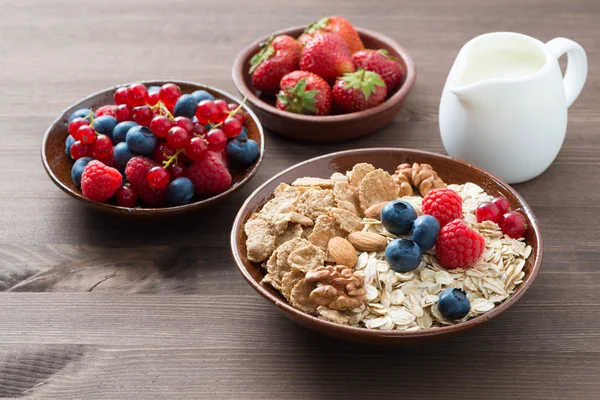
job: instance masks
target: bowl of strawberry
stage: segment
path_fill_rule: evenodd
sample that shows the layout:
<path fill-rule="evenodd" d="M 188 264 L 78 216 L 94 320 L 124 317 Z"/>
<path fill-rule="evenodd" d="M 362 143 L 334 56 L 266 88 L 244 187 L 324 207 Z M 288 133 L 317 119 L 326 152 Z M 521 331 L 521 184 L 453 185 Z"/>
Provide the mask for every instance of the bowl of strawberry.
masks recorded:
<path fill-rule="evenodd" d="M 416 79 L 416 70 L 412 59 L 406 50 L 390 38 L 376 32 L 356 27 L 343 17 L 330 16 L 305 26 L 289 28 L 257 40 L 239 53 L 233 67 L 233 78 L 238 91 L 246 98 L 264 126 L 284 136 L 300 140 L 326 142 L 348 140 L 369 134 L 388 124 L 399 112 Z"/>
<path fill-rule="evenodd" d="M 94 94 L 65 110 L 46 131 L 42 146 L 42 162 L 49 176 L 58 187 L 73 197 L 102 210 L 122 215 L 143 216 L 170 215 L 204 207 L 215 203 L 237 190 L 253 177 L 262 161 L 264 146 L 262 126 L 251 110 L 241 101 L 221 90 L 190 82 L 176 82 L 152 81 L 117 86 Z"/>

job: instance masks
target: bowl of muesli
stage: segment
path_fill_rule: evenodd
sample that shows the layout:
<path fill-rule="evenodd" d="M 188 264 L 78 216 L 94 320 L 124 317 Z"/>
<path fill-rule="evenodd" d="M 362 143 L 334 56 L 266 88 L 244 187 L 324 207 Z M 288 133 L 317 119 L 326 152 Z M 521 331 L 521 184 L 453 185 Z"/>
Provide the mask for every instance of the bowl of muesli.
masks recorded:
<path fill-rule="evenodd" d="M 235 219 L 231 235 L 232 252 L 241 274 L 254 289 L 293 320 L 316 331 L 345 340 L 384 344 L 414 344 L 447 337 L 477 326 L 504 312 L 519 300 L 534 281 L 541 266 L 543 247 L 538 223 L 531 209 L 519 194 L 505 182 L 471 164 L 442 155 L 409 149 L 387 148 L 370 148 L 333 153 L 302 162 L 278 174 L 262 185 L 246 200 Z"/>

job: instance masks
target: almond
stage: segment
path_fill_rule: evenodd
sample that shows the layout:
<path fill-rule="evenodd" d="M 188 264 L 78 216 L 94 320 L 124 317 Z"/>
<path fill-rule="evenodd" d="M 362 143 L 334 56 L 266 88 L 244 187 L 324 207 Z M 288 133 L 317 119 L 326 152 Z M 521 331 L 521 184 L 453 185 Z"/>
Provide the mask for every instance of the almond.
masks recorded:
<path fill-rule="evenodd" d="M 337 264 L 342 265 L 353 268 L 357 262 L 357 254 L 355 249 L 349 241 L 341 237 L 335 237 L 330 239 L 328 243 L 328 250 L 330 254 L 334 260 Z"/>
<path fill-rule="evenodd" d="M 387 202 L 381 202 L 371 206 L 365 210 L 364 215 L 367 218 L 378 219 L 379 221 L 380 217 L 381 211 L 383 207 Z"/>
<path fill-rule="evenodd" d="M 348 237 L 348 241 L 353 245 L 356 250 L 369 252 L 376 251 L 381 251 L 385 249 L 387 245 L 387 240 L 385 237 L 373 232 L 367 232 L 360 231 L 351 233 Z"/>

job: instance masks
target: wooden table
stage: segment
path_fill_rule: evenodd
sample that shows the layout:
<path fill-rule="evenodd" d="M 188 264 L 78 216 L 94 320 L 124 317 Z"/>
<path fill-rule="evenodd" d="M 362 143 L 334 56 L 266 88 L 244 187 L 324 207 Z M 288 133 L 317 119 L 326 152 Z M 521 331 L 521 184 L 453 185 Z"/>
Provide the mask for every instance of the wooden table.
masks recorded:
<path fill-rule="evenodd" d="M 599 244 L 600 146 L 600 69 L 600 4 L 595 0 L 479 1 L 475 0 L 402 2 L 379 0 L 360 2 L 310 0 L 296 1 L 134 1 L 0 1 L 0 287 L 5 293 L 0 294 L 0 396 L 63 399 L 160 398 L 255 399 L 414 398 L 507 399 L 598 398 L 600 389 L 600 248 Z M 461 45 L 476 35 L 490 31 L 519 31 L 546 41 L 556 36 L 570 37 L 587 49 L 590 68 L 586 89 L 570 110 L 569 131 L 559 157 L 543 176 L 516 187 L 539 217 L 546 250 L 541 274 L 526 296 L 504 316 L 456 339 L 428 346 L 386 349 L 337 342 L 294 325 L 254 292 L 239 275 L 230 254 L 228 237 L 234 216 L 245 198 L 261 183 L 280 170 L 308 158 L 336 150 L 378 146 L 396 146 L 443 152 L 437 125 L 439 97 L 449 69 Z M 418 81 L 404 108 L 391 125 L 367 138 L 346 143 L 317 145 L 289 141 L 267 132 L 265 162 L 253 181 L 218 208 L 165 221 L 133 221 L 100 214 L 67 197 L 48 180 L 38 156 L 43 132 L 62 109 L 90 93 L 121 82 L 154 78 L 186 79 L 213 85 L 234 93 L 230 68 L 237 51 L 250 41 L 269 32 L 340 12 L 359 26 L 376 30 L 395 38 L 410 51 L 418 67 Z"/>

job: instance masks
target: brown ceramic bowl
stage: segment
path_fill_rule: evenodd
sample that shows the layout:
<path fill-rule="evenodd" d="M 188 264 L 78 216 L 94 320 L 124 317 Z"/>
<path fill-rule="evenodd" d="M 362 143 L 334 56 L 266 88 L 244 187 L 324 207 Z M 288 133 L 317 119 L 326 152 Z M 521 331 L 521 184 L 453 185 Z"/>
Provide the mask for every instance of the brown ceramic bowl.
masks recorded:
<path fill-rule="evenodd" d="M 506 183 L 486 172 L 468 163 L 442 155 L 409 149 L 387 148 L 374 148 L 338 152 L 319 157 L 297 164 L 273 177 L 254 192 L 242 206 L 234 222 L 231 238 L 233 256 L 242 275 L 255 290 L 291 319 L 313 330 L 341 339 L 360 342 L 390 345 L 398 345 L 422 343 L 444 338 L 463 332 L 479 325 L 499 315 L 515 304 L 533 283 L 541 267 L 543 248 L 541 235 L 537 221 L 531 209 L 519 194 Z M 245 235 L 243 227 L 248 218 L 270 199 L 275 188 L 282 182 L 289 183 L 300 177 L 318 177 L 327 178 L 334 172 L 345 172 L 360 162 L 367 162 L 392 173 L 400 163 L 426 163 L 432 165 L 446 183 L 459 183 L 472 182 L 481 186 L 488 194 L 505 196 L 510 202 L 513 209 L 519 211 L 526 217 L 528 226 L 525 239 L 532 247 L 533 251 L 524 268 L 526 274 L 523 282 L 510 297 L 491 311 L 462 323 L 444 327 L 411 332 L 373 330 L 341 325 L 319 319 L 294 308 L 275 290 L 269 286 L 260 283 L 266 271 L 259 265 L 251 262 L 246 258 Z"/>
<path fill-rule="evenodd" d="M 119 206 L 113 203 L 100 203 L 89 199 L 83 196 L 80 190 L 75 187 L 71 178 L 71 169 L 74 162 L 65 154 L 65 141 L 68 135 L 67 128 L 67 122 L 70 115 L 75 111 L 82 108 L 91 108 L 95 109 L 103 105 L 114 104 L 113 95 L 116 89 L 130 84 L 124 84 L 109 88 L 93 94 L 65 110 L 50 126 L 45 133 L 43 140 L 41 152 L 44 167 L 49 176 L 56 185 L 65 192 L 76 199 L 103 211 L 119 215 L 138 217 L 153 217 L 178 214 L 199 209 L 217 203 L 237 190 L 245 184 L 254 176 L 263 160 L 264 150 L 264 136 L 262 127 L 256 115 L 244 104 L 244 109 L 247 113 L 246 126 L 249 138 L 254 140 L 258 143 L 260 150 L 260 155 L 253 165 L 244 170 L 232 171 L 232 184 L 230 188 L 221 194 L 210 197 L 195 196 L 190 203 L 180 206 L 168 206 L 157 208 L 137 207 L 131 208 Z M 215 88 L 191 82 L 169 80 L 181 87 L 182 93 L 190 93 L 196 90 L 206 90 L 216 98 L 237 104 L 241 102 L 230 94 Z M 168 81 L 145 81 L 144 84 L 148 86 L 160 86 Z"/>
<path fill-rule="evenodd" d="M 235 85 L 242 96 L 247 96 L 252 108 L 265 126 L 283 136 L 299 140 L 325 142 L 340 141 L 352 139 L 369 134 L 386 125 L 396 116 L 403 105 L 405 99 L 415 84 L 416 74 L 414 62 L 406 50 L 391 39 L 378 33 L 360 28 L 356 28 L 366 48 L 375 49 L 387 49 L 391 55 L 397 58 L 403 70 L 404 74 L 402 86 L 389 98 L 383 103 L 371 109 L 350 114 L 323 116 L 311 116 L 296 114 L 280 110 L 275 107 L 275 96 L 261 95 L 252 86 L 249 71 L 251 58 L 259 49 L 259 44 L 266 41 L 271 35 L 259 39 L 241 51 L 236 58 L 233 68 L 233 77 Z M 281 30 L 274 35 L 284 34 L 297 38 L 306 27 L 302 26 Z"/>

